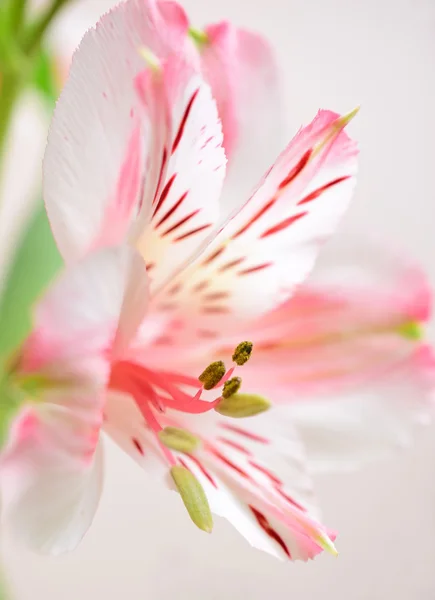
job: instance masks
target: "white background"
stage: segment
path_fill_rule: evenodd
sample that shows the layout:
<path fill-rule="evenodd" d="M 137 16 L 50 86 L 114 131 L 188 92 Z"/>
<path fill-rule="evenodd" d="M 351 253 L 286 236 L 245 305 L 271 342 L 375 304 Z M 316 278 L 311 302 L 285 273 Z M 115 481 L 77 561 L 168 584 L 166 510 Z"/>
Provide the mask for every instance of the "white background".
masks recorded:
<path fill-rule="evenodd" d="M 414 449 L 390 461 L 367 467 L 360 474 L 318 477 L 317 488 L 327 524 L 339 531 L 339 559 L 326 555 L 308 564 L 284 564 L 248 547 L 224 521 L 217 521 L 211 538 L 193 528 L 177 496 L 157 489 L 132 462 L 111 445 L 107 451 L 108 474 L 105 492 L 95 523 L 79 550 L 69 557 L 51 561 L 10 550 L 7 565 L 19 600 L 135 599 L 164 600 L 312 599 L 320 595 L 329 600 L 435 600 L 435 427 L 423 429 Z M 283 71 L 290 133 L 312 118 L 319 106 L 345 112 L 361 103 L 363 109 L 350 130 L 361 141 L 361 169 L 356 199 L 341 231 L 358 228 L 396 242 L 422 263 L 435 285 L 435 115 L 434 111 L 435 89 L 435 0 L 185 0 L 185 6 L 196 26 L 224 17 L 264 33 L 273 41 Z M 79 4 L 95 8 L 99 2 L 81 0 Z"/>

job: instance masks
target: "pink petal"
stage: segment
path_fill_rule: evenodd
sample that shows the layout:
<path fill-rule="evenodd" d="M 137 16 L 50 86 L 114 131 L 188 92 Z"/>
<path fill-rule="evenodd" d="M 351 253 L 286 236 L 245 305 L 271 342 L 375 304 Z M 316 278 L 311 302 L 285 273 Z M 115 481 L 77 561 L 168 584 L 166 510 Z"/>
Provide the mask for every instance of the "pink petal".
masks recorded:
<path fill-rule="evenodd" d="M 136 332 L 144 316 L 147 306 L 147 290 L 146 272 L 141 258 L 131 249 L 126 246 L 101 250 L 90 255 L 83 261 L 66 270 L 51 287 L 36 308 L 33 332 L 25 343 L 20 355 L 19 368 L 22 373 L 44 373 L 47 377 L 77 383 L 85 382 L 98 387 L 105 384 L 115 341 L 125 345 Z"/>
<path fill-rule="evenodd" d="M 143 124 L 139 122 L 140 103 L 134 85 L 135 78 L 146 66 L 139 52 L 140 47 L 146 47 L 162 58 L 174 48 L 179 48 L 184 42 L 188 25 L 181 7 L 167 6 L 163 16 L 153 0 L 130 0 L 103 16 L 96 28 L 87 33 L 74 56 L 69 77 L 56 109 L 50 133 L 44 164 L 44 197 L 55 237 L 63 256 L 69 260 L 82 256 L 99 236 L 107 212 L 118 219 L 116 235 L 126 234 L 139 201 L 140 185 L 145 169 L 145 158 L 148 154 L 147 138 L 140 139 Z"/>
<path fill-rule="evenodd" d="M 101 449 L 94 454 L 97 436 L 88 434 L 92 432 L 91 422 L 86 423 L 85 414 L 91 417 L 92 412 L 87 409 L 80 418 L 71 409 L 77 400 L 83 408 L 95 405 L 94 398 L 75 397 L 65 394 L 58 405 L 54 396 L 53 403 L 24 411 L 15 423 L 9 444 L 0 458 L 0 485 L 3 515 L 15 536 L 33 550 L 51 554 L 58 554 L 73 550 L 84 536 L 92 521 L 99 502 L 102 487 L 103 469 Z"/>
<path fill-rule="evenodd" d="M 190 430 L 202 440 L 202 449 L 191 455 L 173 453 L 178 462 L 191 470 L 204 487 L 213 512 L 228 519 L 250 544 L 277 557 L 306 560 L 313 557 L 322 550 L 315 540 L 316 532 L 328 533 L 313 517 L 315 513 L 312 485 L 305 469 L 305 462 L 301 446 L 288 419 L 256 419 L 254 425 L 237 422 L 210 414 L 195 416 L 168 411 L 165 415 L 157 415 L 161 426 L 176 426 Z M 106 410 L 105 430 L 127 453 L 158 481 L 167 486 L 169 481 L 168 474 L 168 464 L 154 437 L 144 425 L 143 416 L 131 398 L 111 392 Z"/>
<path fill-rule="evenodd" d="M 255 349 L 254 356 L 244 370 L 246 384 L 270 393 L 273 388 L 274 401 L 300 400 L 303 396 L 331 394 L 341 390 L 369 384 L 374 379 L 385 378 L 401 369 L 422 342 L 403 334 L 408 326 L 417 327 L 431 315 L 431 293 L 426 277 L 419 267 L 382 246 L 366 244 L 358 246 L 353 239 L 328 264 L 318 268 L 310 279 L 298 291 L 293 298 L 259 320 L 235 328 L 227 342 L 229 351 L 232 345 L 245 336 L 254 341 Z"/>
<path fill-rule="evenodd" d="M 336 393 L 325 399 L 312 398 L 283 408 L 294 423 L 304 443 L 310 468 L 314 472 L 326 472 L 354 470 L 373 460 L 389 458 L 402 449 L 410 447 L 419 434 L 422 425 L 430 423 L 434 416 L 435 404 L 435 356 L 433 350 L 423 345 L 405 362 L 386 378 L 374 380 L 363 387 L 359 386 L 343 394 Z"/>
<path fill-rule="evenodd" d="M 164 63 L 153 93 L 149 88 L 153 84 L 146 71 L 137 80 L 138 90 L 145 109 L 151 111 L 153 125 L 162 120 L 162 112 L 165 116 L 166 130 L 162 127 L 163 140 L 152 158 L 158 158 L 157 181 L 149 198 L 149 209 L 145 210 L 148 219 L 141 219 L 134 232 L 137 249 L 144 256 L 154 289 L 159 286 L 188 261 L 202 242 L 209 237 L 218 218 L 219 206 L 218 202 L 225 173 L 225 157 L 222 145 L 222 134 L 215 104 L 208 87 L 184 59 L 171 56 Z"/>
<path fill-rule="evenodd" d="M 221 203 L 223 213 L 227 214 L 240 207 L 247 195 L 251 193 L 259 173 L 264 172 L 282 148 L 285 141 L 285 131 L 284 116 L 278 70 L 273 50 L 266 40 L 259 35 L 237 27 L 227 21 L 206 26 L 205 31 L 208 41 L 199 47 L 203 75 L 210 84 L 217 103 L 219 115 L 222 120 L 225 150 L 229 160 L 229 168 Z"/>
<path fill-rule="evenodd" d="M 243 526 L 243 521 L 239 524 L 235 514 L 222 508 L 229 503 L 227 499 L 223 502 L 221 496 L 229 493 L 235 504 L 244 502 L 248 508 L 249 517 L 253 517 L 250 528 L 242 532 L 251 544 L 278 557 L 296 560 L 307 560 L 322 551 L 314 539 L 316 532 L 328 532 L 316 520 L 316 509 L 311 479 L 308 474 L 303 449 L 290 421 L 281 414 L 278 418 L 272 413 L 247 421 L 227 419 L 209 413 L 199 418 L 186 420 L 184 426 L 202 437 L 204 449 L 186 463 L 207 487 L 213 509 L 227 518 L 238 529 Z M 208 471 L 213 482 L 203 473 Z"/>
<path fill-rule="evenodd" d="M 295 286 L 305 278 L 313 266 L 321 242 L 331 234 L 348 204 L 354 187 L 356 166 L 356 146 L 343 131 L 336 131 L 338 115 L 322 110 L 311 125 L 300 131 L 263 179 L 255 193 L 243 207 L 227 224 L 200 257 L 165 290 L 154 299 L 154 310 L 171 312 L 192 328 L 221 335 L 237 323 L 268 311 L 291 295 Z M 310 159 L 311 153 L 323 143 L 321 150 Z"/>

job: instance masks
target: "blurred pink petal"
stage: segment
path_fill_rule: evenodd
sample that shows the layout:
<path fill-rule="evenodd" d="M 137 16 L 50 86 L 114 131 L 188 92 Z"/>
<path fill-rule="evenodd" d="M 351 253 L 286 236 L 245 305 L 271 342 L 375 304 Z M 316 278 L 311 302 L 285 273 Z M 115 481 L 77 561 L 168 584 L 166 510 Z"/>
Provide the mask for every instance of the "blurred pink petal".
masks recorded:
<path fill-rule="evenodd" d="M 370 461 L 388 458 L 399 450 L 410 447 L 418 437 L 421 427 L 430 423 L 433 418 L 435 403 L 435 355 L 433 349 L 422 343 L 405 361 L 396 365 L 396 369 L 390 371 L 388 376 L 375 378 L 365 383 L 326 397 L 311 397 L 302 402 L 293 403 L 285 408 L 304 444 L 311 472 L 328 472 L 357 469 Z"/>
<path fill-rule="evenodd" d="M 222 120 L 225 150 L 229 161 L 228 172 L 220 205 L 225 215 L 240 206 L 244 197 L 251 192 L 256 182 L 255 178 L 257 173 L 264 172 L 277 155 L 284 144 L 286 131 L 279 74 L 273 50 L 266 39 L 259 35 L 235 26 L 227 21 L 205 26 L 204 31 L 207 40 L 199 45 L 202 73 L 210 85 L 217 103 L 219 116 Z"/>
<path fill-rule="evenodd" d="M 246 376 L 255 387 L 271 386 L 275 388 L 274 400 L 288 402 L 309 395 L 331 394 L 335 391 L 370 383 L 373 379 L 388 377 L 393 371 L 399 371 L 423 344 L 420 330 L 431 314 L 431 291 L 423 271 L 408 260 L 389 251 L 384 247 L 365 245 L 359 249 L 355 243 L 348 245 L 348 250 L 342 249 L 341 260 L 335 259 L 333 265 L 319 267 L 295 296 L 276 310 L 247 328 L 256 342 L 256 359 L 246 367 Z M 415 374 L 419 380 L 419 367 L 415 363 Z M 256 360 L 264 368 L 264 372 L 255 365 Z"/>
<path fill-rule="evenodd" d="M 22 395 L 24 403 L 0 457 L 0 487 L 3 515 L 18 536 L 34 549 L 54 553 L 73 549 L 84 535 L 92 520 L 97 506 L 101 487 L 102 467 L 98 449 L 105 397 L 105 389 L 109 376 L 113 351 L 117 351 L 117 341 L 119 336 L 127 343 L 132 324 L 120 319 L 121 310 L 131 311 L 137 317 L 146 310 L 147 289 L 143 283 L 144 262 L 127 247 L 100 251 L 62 274 L 41 301 L 36 310 L 34 329 L 18 355 L 11 363 L 6 383 L 13 393 Z"/>

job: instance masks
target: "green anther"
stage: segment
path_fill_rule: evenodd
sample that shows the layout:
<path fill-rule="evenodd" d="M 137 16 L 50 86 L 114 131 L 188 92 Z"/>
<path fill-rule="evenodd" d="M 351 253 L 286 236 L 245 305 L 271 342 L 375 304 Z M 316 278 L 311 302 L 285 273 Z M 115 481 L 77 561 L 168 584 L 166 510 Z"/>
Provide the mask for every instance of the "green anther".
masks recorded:
<path fill-rule="evenodd" d="M 180 494 L 191 519 L 201 530 L 211 533 L 213 526 L 213 521 L 207 497 L 200 483 L 188 469 L 178 465 L 171 468 L 171 475 Z"/>
<path fill-rule="evenodd" d="M 411 321 L 401 325 L 397 328 L 397 332 L 401 335 L 407 339 L 415 341 L 421 340 L 423 336 L 423 330 L 421 324 L 415 321 Z"/>
<path fill-rule="evenodd" d="M 138 51 L 140 55 L 151 69 L 156 72 L 160 71 L 161 67 L 161 64 L 159 59 L 149 48 L 145 47 L 139 47 Z"/>
<path fill-rule="evenodd" d="M 198 378 L 203 385 L 206 390 L 209 390 L 216 386 L 225 374 L 226 370 L 224 363 L 221 361 L 216 361 L 208 365 L 201 375 Z"/>
<path fill-rule="evenodd" d="M 223 387 L 222 396 L 223 398 L 227 398 L 234 394 L 238 392 L 240 388 L 242 383 L 242 379 L 239 377 L 234 377 L 225 382 L 225 383 Z"/>
<path fill-rule="evenodd" d="M 222 415 L 234 418 L 244 418 L 254 416 L 269 409 L 271 405 L 269 401 L 260 395 L 243 393 L 237 393 L 221 400 L 215 408 L 218 413 Z"/>
<path fill-rule="evenodd" d="M 200 446 L 200 440 L 188 431 L 173 427 L 167 427 L 160 431 L 159 436 L 160 441 L 167 447 L 173 450 L 185 453 L 189 453 L 194 451 Z"/>
<path fill-rule="evenodd" d="M 234 351 L 232 359 L 237 365 L 241 366 L 245 364 L 249 359 L 252 353 L 253 346 L 252 342 L 244 341 L 239 344 Z"/>
<path fill-rule="evenodd" d="M 209 40 L 208 36 L 204 31 L 191 27 L 190 26 L 188 33 L 192 40 L 200 47 L 206 44 Z"/>

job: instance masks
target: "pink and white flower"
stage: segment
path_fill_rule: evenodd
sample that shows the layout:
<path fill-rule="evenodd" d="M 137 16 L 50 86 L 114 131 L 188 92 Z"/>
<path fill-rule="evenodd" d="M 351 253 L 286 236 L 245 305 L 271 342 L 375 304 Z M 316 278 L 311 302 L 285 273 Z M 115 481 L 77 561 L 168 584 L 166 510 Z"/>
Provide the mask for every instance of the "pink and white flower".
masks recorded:
<path fill-rule="evenodd" d="M 256 416 L 254 426 L 237 426 L 215 413 L 223 397 L 203 398 L 204 390 L 196 372 L 178 370 L 176 356 L 164 346 L 169 333 L 180 358 L 194 345 L 200 347 L 212 338 L 226 335 L 243 319 L 254 319 L 284 302 L 312 268 L 320 243 L 331 234 L 350 200 L 355 181 L 357 149 L 343 130 L 352 115 L 344 117 L 322 110 L 310 125 L 299 132 L 260 181 L 250 198 L 223 226 L 218 204 L 226 169 L 217 107 L 189 52 L 174 57 L 170 41 L 179 36 L 179 27 L 163 27 L 163 34 L 156 40 L 162 5 L 131 0 L 102 18 L 96 29 L 86 35 L 73 60 L 70 76 L 56 109 L 44 164 L 44 195 L 55 238 L 66 261 L 71 264 L 99 247 L 128 242 L 144 257 L 151 295 L 147 315 L 131 344 L 113 360 L 107 402 L 104 408 L 104 427 L 120 445 L 157 477 L 166 481 L 169 468 L 181 464 L 193 474 L 205 490 L 213 512 L 226 516 L 253 545 L 281 557 L 310 559 L 323 548 L 333 548 L 330 533 L 311 515 L 311 493 L 298 440 L 286 426 L 285 437 L 280 434 L 283 423 Z M 161 443 L 161 431 L 169 426 L 189 431 L 202 443 L 198 451 L 182 455 Z M 233 376 L 233 366 L 213 388 L 217 389 Z M 135 331 L 127 326 L 122 328 L 129 339 Z"/>

